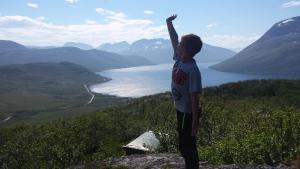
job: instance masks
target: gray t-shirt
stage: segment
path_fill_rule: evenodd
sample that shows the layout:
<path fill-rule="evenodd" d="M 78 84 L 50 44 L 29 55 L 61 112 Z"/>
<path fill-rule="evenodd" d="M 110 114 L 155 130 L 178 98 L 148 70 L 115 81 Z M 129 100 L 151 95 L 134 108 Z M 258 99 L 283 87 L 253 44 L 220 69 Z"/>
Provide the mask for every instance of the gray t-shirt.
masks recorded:
<path fill-rule="evenodd" d="M 173 67 L 172 76 L 172 82 L 171 87 L 172 91 L 172 95 L 176 109 L 182 112 L 187 113 L 192 113 L 191 93 L 193 92 L 197 92 L 202 93 L 202 87 L 201 74 L 199 70 L 195 60 L 193 59 L 190 61 L 185 63 L 181 61 L 179 56 L 178 56 L 176 52 L 174 52 L 173 60 L 175 60 L 176 61 Z"/>

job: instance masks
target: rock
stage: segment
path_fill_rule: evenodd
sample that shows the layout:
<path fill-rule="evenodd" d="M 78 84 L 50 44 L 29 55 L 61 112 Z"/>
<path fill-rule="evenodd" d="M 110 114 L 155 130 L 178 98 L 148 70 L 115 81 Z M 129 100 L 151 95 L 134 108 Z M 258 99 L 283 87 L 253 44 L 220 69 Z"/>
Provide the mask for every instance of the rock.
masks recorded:
<path fill-rule="evenodd" d="M 107 159 L 97 162 L 92 163 L 84 166 L 80 166 L 70 167 L 70 169 L 127 169 L 185 169 L 184 159 L 178 154 L 171 154 L 161 153 L 159 154 L 136 154 L 127 156 L 115 157 L 111 157 Z M 206 162 L 199 162 L 199 169 L 288 169 L 292 167 L 281 164 L 277 166 L 261 165 L 239 165 L 235 164 L 227 165 L 211 165 Z"/>
<path fill-rule="evenodd" d="M 180 168 L 184 169 L 184 162 L 183 158 L 176 154 L 147 154 L 143 155 L 135 155 L 125 156 L 118 158 L 110 158 L 101 162 L 104 167 L 105 165 L 114 167 L 125 166 L 134 169 L 138 169 L 147 168 L 151 169 L 172 168 Z"/>

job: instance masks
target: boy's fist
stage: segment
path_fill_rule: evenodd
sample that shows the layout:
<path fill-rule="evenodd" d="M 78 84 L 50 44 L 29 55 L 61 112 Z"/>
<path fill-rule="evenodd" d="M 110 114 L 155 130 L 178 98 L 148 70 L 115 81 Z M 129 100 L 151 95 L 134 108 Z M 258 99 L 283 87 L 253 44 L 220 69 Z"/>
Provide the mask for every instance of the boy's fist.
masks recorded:
<path fill-rule="evenodd" d="M 171 22 L 178 17 L 177 16 L 176 14 L 174 15 L 173 15 L 167 18 L 166 20 L 167 22 Z"/>

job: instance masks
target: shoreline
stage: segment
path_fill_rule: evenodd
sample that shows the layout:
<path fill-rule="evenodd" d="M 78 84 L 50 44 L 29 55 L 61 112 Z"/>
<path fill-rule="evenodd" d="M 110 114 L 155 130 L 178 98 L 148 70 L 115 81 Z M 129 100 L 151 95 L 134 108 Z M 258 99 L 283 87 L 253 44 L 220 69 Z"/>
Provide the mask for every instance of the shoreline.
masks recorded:
<path fill-rule="evenodd" d="M 162 73 L 167 72 L 167 70 L 170 65 L 169 63 L 165 64 L 160 64 L 153 66 L 141 66 L 125 68 L 121 68 L 105 70 L 100 72 L 95 72 L 95 73 L 107 79 L 101 83 L 95 84 L 90 86 L 90 90 L 94 93 L 113 96 L 117 97 L 138 98 L 145 96 L 158 94 L 161 93 L 160 90 L 164 90 L 163 92 L 171 90 L 164 85 L 160 87 L 162 88 L 156 89 L 148 86 L 149 90 L 154 91 L 150 94 L 146 92 L 144 94 L 138 93 L 134 93 L 133 90 L 139 91 L 140 88 L 143 93 L 143 89 L 147 88 L 147 86 L 143 86 L 139 85 L 135 88 L 125 90 L 125 88 L 120 89 L 120 86 L 126 86 L 127 82 L 128 85 L 134 86 L 134 84 L 143 84 L 143 81 L 138 81 L 133 79 L 136 77 L 143 76 L 146 80 L 152 78 L 152 74 L 148 75 L 142 73 L 147 72 L 154 72 L 158 71 L 158 74 L 161 70 Z M 264 80 L 281 79 L 283 78 L 269 77 L 271 76 L 255 75 L 235 73 L 223 72 L 209 68 L 210 63 L 203 63 L 198 65 L 203 76 L 202 82 L 203 88 L 210 87 L 214 87 L 229 83 L 233 83 L 241 81 L 254 80 Z M 127 76 L 127 75 L 134 80 L 128 82 L 122 80 L 122 77 Z M 167 83 L 163 80 L 170 77 L 167 77 L 163 79 L 157 79 L 164 84 Z M 106 85 L 105 82 L 110 82 L 113 77 L 114 81 Z M 142 75 L 134 75 L 135 71 Z M 219 76 L 223 78 L 214 78 Z M 112 77 L 106 77 L 110 75 Z M 155 85 L 154 81 L 152 85 Z"/>

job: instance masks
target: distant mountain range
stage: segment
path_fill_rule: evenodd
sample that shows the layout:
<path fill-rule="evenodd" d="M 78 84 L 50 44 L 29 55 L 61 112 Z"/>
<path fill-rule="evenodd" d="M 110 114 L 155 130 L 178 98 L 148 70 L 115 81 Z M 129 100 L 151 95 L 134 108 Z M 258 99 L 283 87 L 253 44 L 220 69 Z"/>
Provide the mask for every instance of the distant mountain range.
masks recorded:
<path fill-rule="evenodd" d="M 63 47 L 76 47 L 83 50 L 90 50 L 94 48 L 93 46 L 83 43 L 72 42 L 69 42 L 65 43 Z"/>
<path fill-rule="evenodd" d="M 28 49 L 24 46 L 15 42 L 11 41 L 0 40 L 0 51 L 4 52 L 7 51 L 21 50 L 25 50 Z"/>
<path fill-rule="evenodd" d="M 242 73 L 251 74 L 268 75 L 282 77 L 300 77 L 300 17 L 295 17 L 278 22 L 259 39 L 255 42 L 237 54 L 233 57 L 225 61 L 211 67 L 212 68 L 220 71 Z"/>
<path fill-rule="evenodd" d="M 156 64 L 163 63 L 168 63 L 172 62 L 173 51 L 170 40 L 160 38 L 158 39 L 142 39 L 134 42 L 130 45 L 129 43 L 125 42 L 116 43 L 112 44 L 108 43 L 102 45 L 98 47 L 98 49 L 121 54 L 142 56 L 147 59 Z M 197 61 L 204 62 L 219 62 L 227 59 L 231 57 L 237 53 L 230 50 L 205 44 L 204 45 L 202 51 L 195 57 Z"/>
<path fill-rule="evenodd" d="M 99 46 L 98 49 L 110 52 L 120 53 L 124 53 L 126 50 L 126 54 L 127 52 L 130 48 L 130 44 L 128 42 L 124 41 L 116 43 L 106 43 Z"/>
<path fill-rule="evenodd" d="M 90 50 L 84 50 L 74 47 L 66 47 L 46 48 L 42 49 L 36 48 L 28 48 L 22 45 L 15 42 L 9 41 L 0 40 L 0 65 L 17 64 L 31 63 L 44 62 L 71 62 L 85 67 L 93 71 L 100 71 L 108 69 L 116 68 L 120 68 L 145 65 L 149 65 L 154 64 L 143 57 L 131 55 L 120 55 L 118 54 L 94 49 Z"/>
<path fill-rule="evenodd" d="M 145 59 L 149 60 L 153 63 L 157 64 L 166 63 L 170 63 L 174 61 L 172 61 L 173 51 L 170 40 L 161 38 L 155 39 L 141 39 L 136 41 L 131 44 L 125 41 L 120 42 L 116 43 L 107 43 L 100 45 L 97 49 L 109 52 L 117 53 L 121 55 L 132 55 L 144 57 Z M 204 44 L 202 50 L 195 58 L 197 61 L 204 62 L 220 62 L 225 60 L 235 55 L 237 53 L 228 49 L 227 49 L 206 44 Z M 93 48 L 90 45 L 82 43 L 67 42 L 64 46 L 72 47 L 76 47 L 85 50 Z"/>
<path fill-rule="evenodd" d="M 0 40 L 0 65 L 33 63 L 48 62 L 70 62 L 81 65 L 93 71 L 99 71 L 116 68 L 121 68 L 156 64 L 167 63 L 172 63 L 173 50 L 171 46 L 171 42 L 169 40 L 160 38 L 161 39 L 142 39 L 130 44 L 124 41 L 122 42 L 111 44 L 104 44 L 95 49 L 90 45 L 82 43 L 70 42 L 65 43 L 63 47 L 27 47 L 12 41 Z M 204 45 L 202 51 L 195 57 L 197 61 L 204 62 L 219 62 L 227 59 L 233 56 L 236 53 L 230 50 L 205 44 Z"/>

